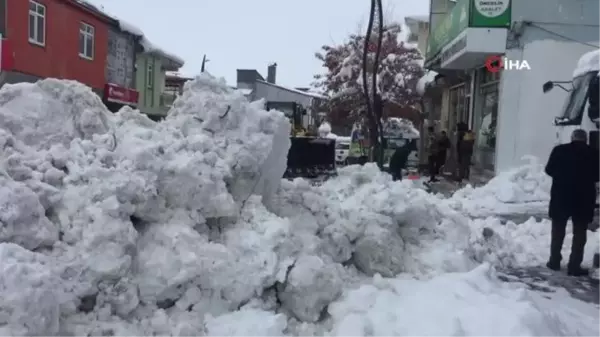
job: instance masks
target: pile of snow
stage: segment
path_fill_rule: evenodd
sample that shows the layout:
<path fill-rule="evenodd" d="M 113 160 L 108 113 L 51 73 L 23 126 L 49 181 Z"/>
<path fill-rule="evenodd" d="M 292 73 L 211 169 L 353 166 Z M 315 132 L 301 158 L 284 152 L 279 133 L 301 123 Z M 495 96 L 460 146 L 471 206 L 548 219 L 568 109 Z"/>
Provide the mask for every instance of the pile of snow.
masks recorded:
<path fill-rule="evenodd" d="M 526 213 L 539 215 L 547 212 L 550 195 L 551 179 L 544 171 L 544 166 L 536 157 L 526 156 L 524 165 L 499 174 L 482 187 L 475 188 L 468 186 L 456 192 L 449 201 L 458 209 L 472 216 L 486 216 L 492 214 L 496 215 Z"/>
<path fill-rule="evenodd" d="M 318 131 L 319 137 L 323 138 L 327 138 L 336 139 L 338 136 L 336 134 L 332 133 L 332 129 L 330 124 L 328 122 L 324 122 L 318 127 Z"/>
<path fill-rule="evenodd" d="M 262 110 L 263 102 L 249 103 L 242 94 L 206 74 L 187 83 L 165 121 L 157 123 L 127 107 L 112 115 L 90 89 L 75 82 L 47 79 L 34 84 L 5 85 L 0 91 L 0 257 L 3 262 L 0 277 L 1 334 L 10 335 L 336 335 L 352 333 L 373 334 L 415 334 L 420 327 L 407 325 L 424 319 L 442 322 L 436 330 L 420 330 L 438 334 L 486 334 L 496 327 L 503 333 L 574 334 L 569 322 L 555 322 L 557 314 L 534 303 L 530 292 L 498 283 L 489 269 L 478 267 L 482 262 L 497 266 L 519 266 L 524 255 L 540 254 L 537 246 L 515 245 L 516 238 L 492 219 L 473 221 L 452 203 L 429 194 L 412 181 L 394 182 L 374 165 L 352 166 L 339 170 L 339 176 L 317 187 L 302 179 L 282 181 L 289 145 L 290 124 L 282 112 Z M 491 310 L 495 302 L 502 320 L 490 326 L 465 319 L 472 310 Z M 433 294 L 463 310 L 434 308 L 426 302 Z M 471 272 L 463 275 L 443 275 L 448 272 Z M 398 314 L 402 304 L 414 306 Z"/>
<path fill-rule="evenodd" d="M 1 252 L 3 265 L 1 297 L 11 301 L 2 301 L 0 311 L 10 313 L 0 331 L 4 334 L 96 334 L 107 329 L 117 334 L 175 333 L 192 335 L 200 333 L 203 328 L 188 326 L 186 315 L 203 316 L 202 310 L 227 312 L 272 286 L 288 266 L 273 250 L 284 233 L 286 222 L 265 211 L 263 206 L 256 206 L 254 216 L 266 213 L 256 222 L 245 221 L 239 210 L 252 193 L 262 195 L 266 203 L 277 188 L 285 167 L 285 155 L 289 147 L 289 123 L 281 112 L 263 110 L 260 102 L 250 105 L 242 95 L 207 76 L 188 83 L 164 122 L 158 124 L 128 107 L 113 116 L 90 89 L 76 82 L 50 79 L 33 84 L 6 85 L 0 91 L 0 224 Z M 149 321 L 161 325 L 167 320 L 169 331 L 158 330 Z M 176 306 L 181 309 L 167 315 L 159 309 Z M 235 229 L 227 230 L 228 223 L 237 223 Z M 133 324 L 122 323 L 133 318 Z"/>
<path fill-rule="evenodd" d="M 497 267 L 503 268 L 518 267 L 536 267 L 543 266 L 548 260 L 551 237 L 551 221 L 547 219 L 537 220 L 532 217 L 520 224 L 510 221 L 503 224 L 499 219 L 492 217 L 483 219 L 475 219 L 470 224 L 472 234 L 469 239 L 469 243 L 475 250 L 477 254 L 484 254 L 476 257 L 476 260 L 484 260 Z M 588 237 L 582 265 L 591 268 L 594 254 L 600 252 L 600 238 L 597 233 Z M 572 235 L 571 223 L 569 223 L 562 251 L 562 256 L 568 257 L 571 251 Z M 486 249 L 493 253 L 488 255 Z"/>

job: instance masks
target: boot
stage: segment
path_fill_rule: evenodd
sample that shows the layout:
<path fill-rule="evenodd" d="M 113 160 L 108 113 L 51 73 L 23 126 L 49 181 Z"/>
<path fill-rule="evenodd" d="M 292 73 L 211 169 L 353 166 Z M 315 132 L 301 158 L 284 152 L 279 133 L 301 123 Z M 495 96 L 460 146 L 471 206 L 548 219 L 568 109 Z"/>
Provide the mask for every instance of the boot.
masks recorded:
<path fill-rule="evenodd" d="M 560 271 L 561 267 L 560 264 L 560 260 L 558 261 L 554 261 L 550 260 L 552 261 L 548 261 L 546 265 L 549 269 L 556 271 Z"/>
<path fill-rule="evenodd" d="M 589 275 L 589 271 L 587 268 L 583 268 L 579 266 L 577 267 L 568 267 L 568 269 L 567 274 L 570 276 L 576 276 L 574 277 L 583 276 L 587 276 Z"/>

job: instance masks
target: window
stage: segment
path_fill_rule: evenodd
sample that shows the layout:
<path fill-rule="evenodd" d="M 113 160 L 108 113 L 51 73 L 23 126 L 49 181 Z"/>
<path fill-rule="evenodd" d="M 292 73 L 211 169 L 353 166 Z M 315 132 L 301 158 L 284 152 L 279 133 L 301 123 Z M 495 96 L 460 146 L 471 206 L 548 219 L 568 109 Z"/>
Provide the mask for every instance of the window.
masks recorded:
<path fill-rule="evenodd" d="M 148 60 L 147 69 L 147 77 L 146 82 L 147 80 L 147 86 L 149 89 L 153 88 L 154 78 L 153 60 Z"/>
<path fill-rule="evenodd" d="M 561 124 L 568 125 L 577 124 L 581 123 L 585 106 L 588 99 L 588 95 L 590 87 L 594 87 L 597 88 L 597 80 L 598 72 L 590 72 L 588 73 L 577 77 L 573 80 L 572 89 L 569 93 L 569 95 L 563 108 L 562 113 L 559 117 Z M 596 101 L 597 96 L 593 96 L 591 101 Z M 589 116 L 592 118 L 596 116 Z"/>
<path fill-rule="evenodd" d="M 93 60 L 94 52 L 94 27 L 81 21 L 79 33 L 79 56 L 86 59 Z"/>
<path fill-rule="evenodd" d="M 45 46 L 45 22 L 46 8 L 45 6 L 34 1 L 29 0 L 29 17 L 28 15 L 29 32 L 28 38 L 30 43 L 36 44 L 41 46 Z"/>

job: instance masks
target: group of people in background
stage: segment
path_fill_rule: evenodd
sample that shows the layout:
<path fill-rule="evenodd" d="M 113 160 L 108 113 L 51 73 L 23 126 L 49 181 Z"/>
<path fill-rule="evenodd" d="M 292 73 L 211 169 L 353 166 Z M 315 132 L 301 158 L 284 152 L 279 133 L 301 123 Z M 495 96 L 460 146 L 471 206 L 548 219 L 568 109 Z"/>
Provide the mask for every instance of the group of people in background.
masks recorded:
<path fill-rule="evenodd" d="M 430 176 L 429 182 L 438 181 L 438 177 L 442 169 L 446 164 L 449 152 L 452 151 L 452 143 L 446 131 L 436 133 L 434 127 L 429 127 L 426 147 L 428 162 L 428 169 Z M 460 182 L 469 178 L 475 140 L 474 133 L 468 127 L 466 123 L 458 123 L 456 126 L 455 156 L 456 160 L 456 169 L 453 178 Z M 402 170 L 405 169 L 410 153 L 417 150 L 416 141 L 412 140 L 395 150 L 390 160 L 389 168 L 394 180 L 402 180 Z"/>
<path fill-rule="evenodd" d="M 452 144 L 446 131 L 442 131 L 437 134 L 431 125 L 428 129 L 427 149 L 428 155 L 428 169 L 430 176 L 429 182 L 436 182 L 442 168 L 446 165 L 448 153 L 452 148 Z M 458 181 L 468 180 L 469 178 L 475 139 L 474 133 L 468 127 L 466 123 L 461 122 L 456 125 L 456 144 L 455 148 L 456 152 L 456 170 L 453 177 Z"/>

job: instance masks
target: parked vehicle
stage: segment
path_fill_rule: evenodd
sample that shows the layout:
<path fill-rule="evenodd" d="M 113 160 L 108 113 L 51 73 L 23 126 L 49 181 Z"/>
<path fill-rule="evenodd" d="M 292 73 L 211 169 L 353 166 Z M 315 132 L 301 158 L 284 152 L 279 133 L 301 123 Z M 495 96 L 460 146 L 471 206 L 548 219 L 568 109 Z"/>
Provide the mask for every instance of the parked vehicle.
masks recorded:
<path fill-rule="evenodd" d="M 301 105 L 294 102 L 266 102 L 266 109 L 276 109 L 283 112 L 289 118 L 292 125 L 290 138 L 291 142 L 291 146 L 288 154 L 287 165 L 287 169 L 283 177 L 291 179 L 298 177 L 313 179 L 327 177 L 335 175 L 335 139 L 322 138 L 307 136 L 305 127 L 302 123 L 302 117 L 306 112 Z"/>
<path fill-rule="evenodd" d="M 560 144 L 570 142 L 571 133 L 576 129 L 584 129 L 588 134 L 589 145 L 599 148 L 599 141 L 600 115 L 599 110 L 600 50 L 594 50 L 583 55 L 578 62 L 571 81 L 549 81 L 543 84 L 543 92 L 547 93 L 556 86 L 570 93 L 569 94 L 559 115 L 555 117 L 554 123 L 556 127 L 557 143 Z M 598 227 L 598 200 L 596 206 L 596 215 L 590 228 L 596 230 Z M 597 252 L 594 259 L 596 265 L 599 258 Z"/>
<path fill-rule="evenodd" d="M 335 149 L 336 155 L 336 165 L 348 165 L 348 158 L 350 150 L 351 138 L 352 137 L 337 137 L 336 140 L 336 151 Z"/>

